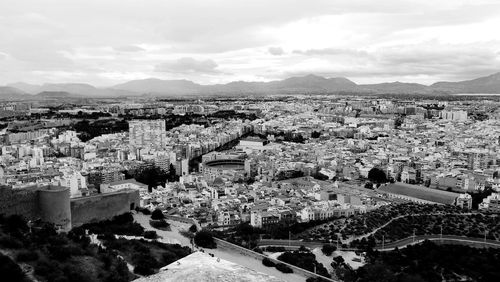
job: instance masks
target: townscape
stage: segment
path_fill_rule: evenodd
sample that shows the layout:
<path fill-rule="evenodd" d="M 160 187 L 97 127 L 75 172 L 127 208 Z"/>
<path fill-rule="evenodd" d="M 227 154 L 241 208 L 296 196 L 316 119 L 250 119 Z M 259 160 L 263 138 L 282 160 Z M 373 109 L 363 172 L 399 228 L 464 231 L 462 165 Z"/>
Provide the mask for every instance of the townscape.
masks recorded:
<path fill-rule="evenodd" d="M 0 13 L 0 282 L 500 282 L 500 0 L 447 0 L 431 1 L 403 0 L 147 0 L 45 0 L 1 0 Z"/>
<path fill-rule="evenodd" d="M 497 242 L 500 238 L 497 214 L 500 210 L 499 150 L 500 146 L 500 108 L 496 99 L 479 100 L 462 98 L 432 99 L 422 97 L 406 98 L 336 95 L 280 95 L 264 98 L 226 98 L 167 100 L 152 98 L 70 100 L 63 104 L 57 99 L 32 102 L 4 102 L 3 141 L 1 160 L 2 208 L 33 220 L 38 218 L 55 224 L 55 228 L 64 232 L 131 211 L 135 221 L 142 214 L 161 211 L 160 217 L 194 224 L 194 228 L 253 251 L 280 250 L 292 246 L 331 246 L 335 250 L 382 248 L 414 236 L 446 235 Z M 325 277 L 345 278 L 328 265 L 320 269 Z M 140 236 L 143 231 L 121 230 L 117 234 Z M 42 195 L 48 191 L 61 194 L 53 199 Z M 189 236 L 184 239 L 187 247 L 192 247 Z M 466 226 L 449 225 L 459 220 Z M 160 226 L 144 223 L 147 229 Z M 399 225 L 390 229 L 386 224 Z M 32 195 L 37 192 L 38 202 Z"/>

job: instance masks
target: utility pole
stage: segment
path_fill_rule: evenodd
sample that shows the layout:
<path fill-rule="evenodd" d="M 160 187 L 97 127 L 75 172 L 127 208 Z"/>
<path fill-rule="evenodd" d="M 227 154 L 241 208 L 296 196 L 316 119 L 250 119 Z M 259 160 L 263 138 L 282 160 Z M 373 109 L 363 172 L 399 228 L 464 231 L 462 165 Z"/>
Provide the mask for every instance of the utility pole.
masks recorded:
<path fill-rule="evenodd" d="M 288 234 L 289 232 L 289 244 L 287 245 L 291 246 L 291 231 L 289 230 Z"/>
<path fill-rule="evenodd" d="M 415 227 L 413 230 L 413 244 L 415 241 Z"/>
<path fill-rule="evenodd" d="M 442 244 L 443 239 L 442 241 L 443 233 L 443 229 L 441 224 L 440 228 L 441 232 L 440 233 L 440 240 Z"/>
<path fill-rule="evenodd" d="M 385 246 L 385 235 L 382 235 L 382 250 L 384 250 Z"/>

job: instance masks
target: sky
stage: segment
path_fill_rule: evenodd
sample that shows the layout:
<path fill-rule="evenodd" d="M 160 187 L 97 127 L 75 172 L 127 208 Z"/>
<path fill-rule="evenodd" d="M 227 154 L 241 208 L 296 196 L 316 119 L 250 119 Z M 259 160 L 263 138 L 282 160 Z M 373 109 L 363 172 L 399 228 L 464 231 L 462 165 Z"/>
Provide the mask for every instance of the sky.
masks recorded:
<path fill-rule="evenodd" d="M 500 71 L 500 1 L 496 0 L 350 0 L 344 1 L 332 0 L 146 0 L 0 0 L 0 85 L 20 81 L 37 84 L 69 82 L 88 83 L 98 86 L 108 86 L 131 80 L 154 77 L 162 79 L 186 79 L 203 84 L 225 83 L 238 80 L 253 81 L 267 81 L 312 74 L 328 77 L 345 77 L 357 83 L 370 83 L 400 81 L 430 84 L 440 80 L 453 81 L 471 79 Z"/>

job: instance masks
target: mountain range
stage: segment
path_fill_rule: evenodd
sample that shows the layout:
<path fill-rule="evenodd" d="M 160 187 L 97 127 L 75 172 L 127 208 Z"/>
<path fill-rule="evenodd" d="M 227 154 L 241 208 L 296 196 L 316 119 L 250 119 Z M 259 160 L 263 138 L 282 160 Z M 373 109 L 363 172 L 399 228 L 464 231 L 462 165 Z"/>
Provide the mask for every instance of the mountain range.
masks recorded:
<path fill-rule="evenodd" d="M 308 75 L 300 77 L 291 77 L 286 79 L 267 82 L 256 82 L 236 81 L 225 84 L 205 85 L 198 84 L 188 80 L 163 80 L 154 78 L 139 80 L 135 80 L 105 88 L 98 88 L 89 84 L 79 83 L 61 83 L 37 85 L 20 82 L 0 87 L 0 100 L 40 100 L 60 98 L 85 98 L 135 96 L 145 95 L 163 97 L 196 96 L 207 96 L 222 95 L 229 96 L 279 94 L 330 94 L 341 93 L 364 94 L 437 94 L 480 93 L 500 93 L 500 72 L 488 76 L 466 81 L 450 82 L 438 82 L 428 86 L 421 84 L 414 83 L 394 82 L 374 84 L 357 84 L 344 77 L 328 78 L 315 75 Z"/>

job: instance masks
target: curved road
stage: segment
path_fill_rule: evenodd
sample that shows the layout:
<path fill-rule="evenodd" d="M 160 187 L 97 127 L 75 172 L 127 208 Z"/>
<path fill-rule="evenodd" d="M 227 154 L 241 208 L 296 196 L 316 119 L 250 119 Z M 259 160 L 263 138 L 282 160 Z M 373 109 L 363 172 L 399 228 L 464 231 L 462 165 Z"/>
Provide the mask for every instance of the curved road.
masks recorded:
<path fill-rule="evenodd" d="M 378 231 L 382 229 L 387 226 L 394 221 L 405 217 L 414 216 L 420 216 L 447 215 L 471 215 L 474 213 L 445 213 L 447 214 L 439 213 L 422 213 L 420 214 L 407 214 L 398 216 L 391 219 L 382 225 L 376 228 L 368 233 L 361 235 L 357 237 L 352 237 L 346 240 L 343 240 L 343 243 L 349 243 L 354 240 L 359 239 L 365 238 L 376 233 Z"/>
<path fill-rule="evenodd" d="M 493 240 L 477 238 L 461 237 L 463 236 L 445 235 L 442 236 L 438 235 L 420 235 L 415 237 L 411 236 L 397 241 L 387 243 L 383 245 L 377 245 L 374 249 L 381 251 L 388 251 L 397 248 L 407 247 L 406 246 L 420 243 L 426 240 L 435 241 L 439 241 L 451 243 L 465 243 L 476 246 L 500 248 L 500 242 Z M 292 246 L 296 247 L 303 246 L 310 248 L 316 248 L 321 247 L 327 243 L 317 241 L 309 242 L 294 240 L 278 240 L 267 239 L 259 241 L 258 246 Z M 338 248 L 341 250 L 347 251 L 358 250 L 354 248 Z"/>

